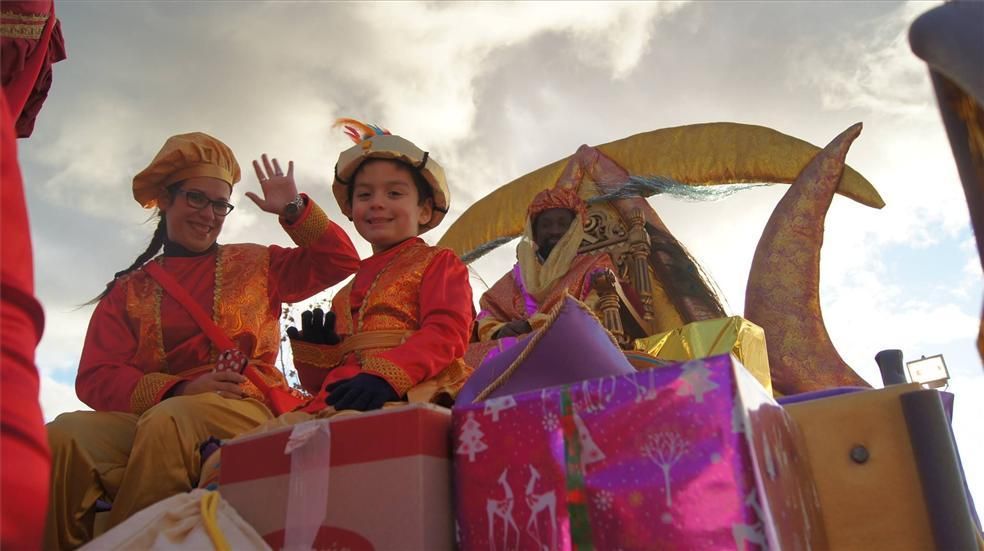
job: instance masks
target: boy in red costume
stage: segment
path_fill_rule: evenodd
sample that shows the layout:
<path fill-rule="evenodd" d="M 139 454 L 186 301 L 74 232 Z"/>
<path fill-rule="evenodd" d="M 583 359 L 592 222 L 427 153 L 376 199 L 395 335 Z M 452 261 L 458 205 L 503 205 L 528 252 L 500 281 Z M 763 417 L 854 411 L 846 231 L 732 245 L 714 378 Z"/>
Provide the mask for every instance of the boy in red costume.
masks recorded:
<path fill-rule="evenodd" d="M 374 255 L 362 261 L 355 277 L 335 295 L 329 315 L 305 313 L 304 333 L 289 328 L 294 361 L 302 386 L 315 395 L 306 406 L 260 425 L 248 434 L 264 432 L 344 410 L 369 411 L 394 402 L 437 402 L 448 406 L 473 370 L 462 360 L 472 329 L 474 311 L 467 269 L 451 249 L 429 246 L 418 236 L 439 224 L 447 212 L 450 198 L 443 170 L 429 155 L 407 140 L 347 118 L 340 120 L 357 145 L 340 154 L 332 191 L 343 213 L 353 221 L 359 234 L 371 244 Z M 219 477 L 220 453 L 213 453 L 202 468 L 200 487 L 213 488 Z"/>
<path fill-rule="evenodd" d="M 343 213 L 353 220 L 359 234 L 371 244 L 374 255 L 362 261 L 355 278 L 334 297 L 332 307 L 339 344 L 323 344 L 309 331 L 292 339 L 295 364 L 305 387 L 317 395 L 304 410 L 312 414 L 330 406 L 336 409 L 372 410 L 390 401 L 429 401 L 454 395 L 471 371 L 460 359 L 465 350 L 473 321 L 473 304 L 467 269 L 451 250 L 427 245 L 418 236 L 441 223 L 451 201 L 443 170 L 435 160 L 406 139 L 349 119 L 342 119 L 348 133 L 358 145 L 340 154 L 332 190 Z"/>

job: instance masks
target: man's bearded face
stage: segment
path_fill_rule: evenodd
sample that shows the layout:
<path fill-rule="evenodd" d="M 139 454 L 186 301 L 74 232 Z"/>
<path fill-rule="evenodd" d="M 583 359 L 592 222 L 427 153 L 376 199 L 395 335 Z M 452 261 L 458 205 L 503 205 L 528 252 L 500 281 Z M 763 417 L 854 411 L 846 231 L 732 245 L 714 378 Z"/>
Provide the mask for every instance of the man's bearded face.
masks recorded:
<path fill-rule="evenodd" d="M 567 231 L 575 218 L 575 212 L 562 208 L 551 208 L 542 212 L 535 217 L 533 224 L 533 237 L 538 248 L 538 252 L 544 260 L 548 258 L 552 250 Z"/>

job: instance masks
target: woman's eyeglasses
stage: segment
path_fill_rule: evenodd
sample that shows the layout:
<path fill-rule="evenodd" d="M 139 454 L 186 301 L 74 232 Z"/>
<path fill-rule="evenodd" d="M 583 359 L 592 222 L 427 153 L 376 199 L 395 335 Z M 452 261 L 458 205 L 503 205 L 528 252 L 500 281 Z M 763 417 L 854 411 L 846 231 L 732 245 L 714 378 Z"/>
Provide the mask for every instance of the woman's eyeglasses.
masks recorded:
<path fill-rule="evenodd" d="M 178 190 L 176 192 L 184 195 L 187 203 L 191 208 L 198 209 L 202 209 L 210 205 L 213 211 L 216 216 L 226 216 L 234 209 L 233 205 L 223 200 L 212 200 L 202 192 L 194 190 Z"/>

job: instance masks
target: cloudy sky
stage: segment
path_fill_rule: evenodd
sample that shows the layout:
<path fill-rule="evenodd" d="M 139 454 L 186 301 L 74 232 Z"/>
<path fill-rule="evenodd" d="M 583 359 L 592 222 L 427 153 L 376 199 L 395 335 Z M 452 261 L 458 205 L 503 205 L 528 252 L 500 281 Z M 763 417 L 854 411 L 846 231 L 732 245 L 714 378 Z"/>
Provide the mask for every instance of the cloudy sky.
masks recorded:
<path fill-rule="evenodd" d="M 432 241 L 473 201 L 506 182 L 574 152 L 580 144 L 596 145 L 644 131 L 693 123 L 731 121 L 767 126 L 822 146 L 848 126 L 862 120 L 865 126 L 847 160 L 876 186 L 888 205 L 879 211 L 836 197 L 828 217 L 822 260 L 821 300 L 830 335 L 844 359 L 873 384 L 881 385 L 873 354 L 884 348 L 901 348 L 908 360 L 941 352 L 946 357 L 956 398 L 955 431 L 974 494 L 984 502 L 984 440 L 974 436 L 973 418 L 984 419 L 984 371 L 974 348 L 982 297 L 982 277 L 964 200 L 925 67 L 909 50 L 906 33 L 911 20 L 936 4 L 917 2 L 769 2 L 470 4 L 277 2 L 167 3 L 85 1 L 58 5 L 70 58 L 55 67 L 54 86 L 31 139 L 20 144 L 33 231 L 39 295 L 48 319 L 38 354 L 45 417 L 82 407 L 72 387 L 91 307 L 78 309 L 144 249 L 154 228 L 130 195 L 130 181 L 171 134 L 200 130 L 216 135 L 233 147 L 244 167 L 263 152 L 295 161 L 298 184 L 339 220 L 328 185 L 337 154 L 349 141 L 330 122 L 343 115 L 378 123 L 415 140 L 444 164 L 452 187 L 452 211 L 443 227 L 426 236 Z M 651 201 L 667 225 L 712 275 L 734 313 L 742 313 L 745 283 L 756 242 L 784 186 L 746 191 L 714 203 L 688 203 L 660 197 Z M 225 226 L 222 242 L 290 243 L 273 217 L 259 211 L 242 194 L 259 187 L 250 173 L 232 194 L 238 207 Z M 514 248 L 507 246 L 474 264 L 476 293 L 499 277 L 513 260 Z"/>

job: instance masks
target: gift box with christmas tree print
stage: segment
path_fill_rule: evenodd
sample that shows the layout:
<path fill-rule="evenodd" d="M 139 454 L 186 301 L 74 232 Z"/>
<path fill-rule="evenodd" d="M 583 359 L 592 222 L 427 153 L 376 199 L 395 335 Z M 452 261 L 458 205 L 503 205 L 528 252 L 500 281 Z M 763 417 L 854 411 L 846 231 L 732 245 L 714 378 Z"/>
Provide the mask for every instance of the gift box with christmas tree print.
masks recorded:
<path fill-rule="evenodd" d="M 459 542 L 463 549 L 753 549 L 816 549 L 825 547 L 825 536 L 806 458 L 797 448 L 800 442 L 796 426 L 769 394 L 733 356 L 719 356 L 636 373 L 588 380 L 581 383 L 510 395 L 454 408 L 455 489 Z"/>

